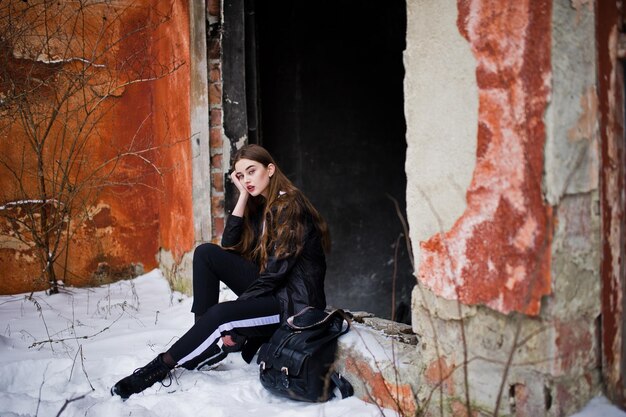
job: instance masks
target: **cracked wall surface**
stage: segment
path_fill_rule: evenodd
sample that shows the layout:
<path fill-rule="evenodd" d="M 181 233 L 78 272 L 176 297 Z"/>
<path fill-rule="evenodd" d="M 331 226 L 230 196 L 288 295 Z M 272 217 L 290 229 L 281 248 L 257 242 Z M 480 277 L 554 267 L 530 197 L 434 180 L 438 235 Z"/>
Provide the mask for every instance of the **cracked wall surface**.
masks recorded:
<path fill-rule="evenodd" d="M 41 117 L 54 106 L 54 100 L 63 96 L 73 75 L 88 87 L 71 96 L 56 123 L 51 124 L 51 134 L 46 146 L 45 175 L 51 190 L 55 183 L 55 169 L 62 166 L 74 132 L 86 123 L 88 135 L 84 149 L 75 162 L 83 166 L 72 179 L 78 187 L 91 170 L 103 163 L 116 167 L 114 176 L 106 169 L 99 172 L 103 180 L 87 187 L 77 198 L 86 201 L 84 222 L 79 215 L 66 224 L 71 237 L 57 264 L 56 275 L 71 285 L 93 285 L 133 275 L 123 273 L 143 267 L 148 270 L 158 266 L 156 256 L 161 247 L 168 249 L 178 261 L 193 248 L 194 234 L 191 212 L 191 159 L 189 143 L 189 72 L 184 63 L 189 60 L 189 19 L 186 3 L 178 0 L 169 5 L 149 0 L 137 2 L 95 3 L 49 3 L 32 5 L 27 2 L 11 2 L 14 8 L 29 8 L 18 23 L 5 19 L 0 22 L 5 62 L 0 93 L 3 103 L 3 122 L 10 122 L 1 129 L 0 203 L 24 200 L 24 193 L 37 196 L 31 174 L 36 171 L 24 126 L 10 116 L 11 88 L 23 88 L 44 82 L 30 105 Z M 5 222 L 0 225 L 5 239 L 0 239 L 0 293 L 14 293 L 46 288 L 47 284 L 41 279 L 41 262 L 36 259 L 32 245 L 15 246 L 15 229 Z M 85 96 L 94 107 L 89 117 L 72 109 L 82 105 Z M 24 171 L 22 191 L 10 170 Z M 45 34 L 44 16 L 47 16 L 48 35 Z M 77 18 L 86 25 L 73 25 Z"/>
<path fill-rule="evenodd" d="M 552 210 L 544 203 L 541 186 L 545 132 L 543 117 L 547 107 L 550 90 L 550 38 L 541 35 L 550 31 L 551 4 L 546 1 L 531 5 L 527 2 L 503 5 L 497 2 L 472 1 L 459 3 L 443 2 L 459 11 L 441 10 L 441 16 L 456 16 L 456 25 L 447 22 L 448 31 L 433 42 L 423 43 L 421 32 L 414 35 L 415 50 L 407 48 L 407 69 L 417 60 L 415 72 L 421 72 L 420 65 L 436 66 L 431 62 L 424 64 L 422 49 L 438 49 L 445 45 L 459 43 L 459 35 L 471 52 L 473 59 L 461 54 L 433 54 L 432 58 L 442 66 L 464 71 L 463 78 L 471 82 L 469 88 L 459 84 L 455 90 L 443 78 L 438 84 L 442 90 L 455 91 L 441 98 L 433 97 L 426 85 L 438 81 L 430 79 L 433 72 L 423 72 L 421 78 L 407 70 L 407 90 L 416 94 L 416 100 L 407 100 L 407 113 L 412 114 L 416 102 L 422 118 L 438 120 L 438 124 L 457 126 L 460 136 L 446 131 L 436 139 L 426 142 L 423 138 L 433 135 L 418 118 L 407 121 L 416 130 L 407 134 L 410 153 L 407 158 L 408 196 L 413 196 L 410 204 L 433 211 L 431 216 L 412 221 L 411 228 L 423 229 L 422 223 L 453 210 L 447 205 L 463 212 L 449 225 L 439 222 L 437 231 L 429 236 L 412 236 L 418 249 L 418 280 L 441 296 L 468 304 L 484 304 L 504 313 L 515 311 L 538 315 L 541 297 L 551 292 L 549 275 Z M 458 141 L 465 153 L 442 154 L 431 164 L 473 168 L 469 184 L 446 183 L 446 178 L 455 174 L 439 175 L 415 155 L 430 155 L 433 149 L 445 148 L 450 141 Z M 424 2 L 414 5 L 416 29 L 434 36 L 443 32 L 430 14 L 424 14 Z M 440 187 L 425 190 L 420 179 L 430 175 Z M 446 111 L 436 112 L 441 107 L 424 105 L 438 100 Z M 466 118 L 454 118 L 456 112 L 464 114 Z M 477 89 L 477 103 L 472 92 Z M 458 198 L 465 198 L 465 206 Z M 478 104 L 476 116 L 473 108 Z"/>
<path fill-rule="evenodd" d="M 413 328 L 419 337 L 426 384 L 419 391 L 419 399 L 452 415 L 467 407 L 467 393 L 474 411 L 499 409 L 499 413 L 515 415 L 563 415 L 573 412 L 600 390 L 599 312 L 601 241 L 600 228 L 598 104 L 594 20 L 594 8 L 564 0 L 507 3 L 484 0 L 408 3 L 407 49 L 405 53 L 408 157 L 406 162 L 408 217 L 414 249 L 418 282 L 413 295 Z M 427 71 L 440 67 L 453 67 L 447 78 Z M 450 141 L 456 144 L 456 152 L 442 152 Z M 437 155 L 437 161 L 422 159 L 423 155 Z M 447 131 L 435 129 L 437 125 L 446 126 Z M 471 56 L 461 52 L 464 44 Z"/>

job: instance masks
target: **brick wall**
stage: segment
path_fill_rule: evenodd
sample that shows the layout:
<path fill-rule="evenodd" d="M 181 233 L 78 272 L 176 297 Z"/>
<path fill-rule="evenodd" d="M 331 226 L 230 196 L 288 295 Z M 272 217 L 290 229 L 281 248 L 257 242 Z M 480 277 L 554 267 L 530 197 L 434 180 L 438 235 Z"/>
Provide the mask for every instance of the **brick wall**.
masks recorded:
<path fill-rule="evenodd" d="M 222 0 L 207 0 L 208 30 L 207 46 L 208 46 L 210 126 L 211 183 L 212 241 L 217 243 L 221 237 L 224 227 L 225 214 L 224 205 L 225 190 L 224 185 L 225 167 L 226 169 L 229 161 L 224 161 L 224 143 L 225 139 L 223 125 L 222 87 L 223 83 L 222 70 L 222 26 L 223 22 L 222 15 Z"/>

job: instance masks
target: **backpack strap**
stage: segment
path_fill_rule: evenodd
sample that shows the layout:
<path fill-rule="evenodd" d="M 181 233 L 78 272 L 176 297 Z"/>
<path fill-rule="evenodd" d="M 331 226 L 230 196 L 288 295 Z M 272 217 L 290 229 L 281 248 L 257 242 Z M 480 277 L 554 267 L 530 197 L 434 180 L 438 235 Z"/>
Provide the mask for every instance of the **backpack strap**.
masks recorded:
<path fill-rule="evenodd" d="M 339 315 L 345 318 L 349 316 L 341 309 L 335 309 L 327 313 L 320 309 L 309 306 L 303 309 L 298 313 L 288 318 L 287 321 L 288 326 L 295 330 L 305 330 L 314 328 L 327 323 L 335 316 Z M 300 320 L 300 324 L 295 324 L 296 320 Z"/>
<path fill-rule="evenodd" d="M 339 390 L 343 399 L 351 396 L 354 394 L 354 390 L 352 384 L 348 381 L 340 374 L 336 372 L 332 372 L 330 377 L 332 382 Z"/>
<path fill-rule="evenodd" d="M 331 340 L 338 338 L 343 335 L 347 333 L 350 329 L 350 322 L 346 318 L 342 310 L 340 313 L 339 311 L 333 311 L 329 316 L 339 315 L 343 318 L 342 325 L 346 322 L 346 328 L 337 333 L 332 333 L 322 338 L 316 340 L 316 344 L 320 344 L 321 345 L 326 343 Z"/>

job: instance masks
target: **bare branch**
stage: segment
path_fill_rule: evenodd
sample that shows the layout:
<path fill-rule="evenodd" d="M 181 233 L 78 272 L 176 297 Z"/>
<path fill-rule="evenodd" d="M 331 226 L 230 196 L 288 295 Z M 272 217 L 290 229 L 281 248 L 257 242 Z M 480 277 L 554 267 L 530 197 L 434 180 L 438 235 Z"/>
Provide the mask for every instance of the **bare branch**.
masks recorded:
<path fill-rule="evenodd" d="M 88 339 L 93 338 L 102 333 L 108 330 L 119 320 L 120 320 L 125 313 L 125 308 L 127 304 L 125 300 L 122 305 L 122 313 L 111 323 L 107 326 L 97 332 L 90 335 L 69 337 L 65 338 L 55 339 L 49 338 L 48 340 L 40 341 L 33 342 L 28 348 L 32 348 L 43 344 L 50 343 L 52 347 L 52 343 L 62 343 L 69 340 L 75 340 Z"/>
<path fill-rule="evenodd" d="M 18 152 L 0 156 L 0 170 L 7 172 L 12 186 L 0 202 L 0 215 L 12 229 L 10 233 L 24 243 L 32 244 L 53 294 L 57 291 L 56 265 L 64 252 L 68 260 L 70 240 L 82 222 L 89 218 L 90 208 L 94 206 L 102 191 L 113 187 L 141 185 L 162 192 L 154 182 L 158 176 L 163 186 L 164 167 L 159 166 L 154 157 L 159 147 L 153 145 L 152 138 L 142 145 L 137 137 L 152 115 L 147 115 L 125 145 L 111 144 L 112 152 L 102 159 L 94 149 L 102 146 L 100 128 L 121 94 L 130 86 L 152 82 L 168 76 L 180 68 L 185 62 L 160 63 L 149 47 L 159 26 L 168 21 L 170 16 L 140 5 L 80 0 L 76 2 L 52 3 L 43 1 L 1 3 L 0 8 L 0 135 L 21 133 L 21 160 Z M 49 204 L 25 205 L 9 211 L 6 203 L 26 200 L 57 201 L 61 203 L 54 207 Z M 139 172 L 133 172 L 133 178 L 124 175 L 122 161 L 134 159 L 141 161 Z M 135 12 L 138 7 L 145 9 L 144 20 L 134 19 L 132 28 L 123 19 L 127 12 Z"/>

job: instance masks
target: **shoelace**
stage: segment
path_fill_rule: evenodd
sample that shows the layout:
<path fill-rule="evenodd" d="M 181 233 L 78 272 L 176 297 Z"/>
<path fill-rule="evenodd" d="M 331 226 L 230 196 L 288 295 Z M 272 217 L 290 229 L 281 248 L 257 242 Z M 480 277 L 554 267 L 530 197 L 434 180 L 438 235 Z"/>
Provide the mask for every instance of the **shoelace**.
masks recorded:
<path fill-rule="evenodd" d="M 138 376 L 144 379 L 144 381 L 148 383 L 154 379 L 158 378 L 160 372 L 166 365 L 150 367 L 150 370 L 144 369 L 149 367 L 149 365 L 145 367 L 139 368 L 134 370 L 133 374 Z M 168 377 L 169 381 L 166 385 L 163 381 L 165 378 L 165 376 L 159 381 L 163 387 L 167 387 L 171 386 L 172 382 L 171 369 L 167 368 L 167 372 L 166 376 Z"/>

